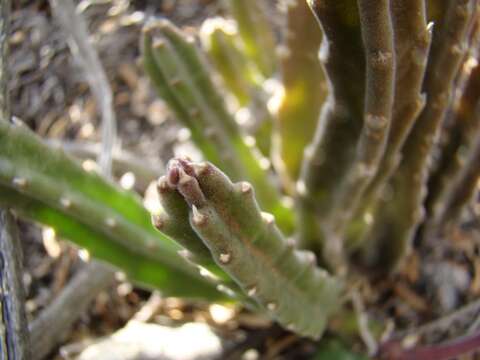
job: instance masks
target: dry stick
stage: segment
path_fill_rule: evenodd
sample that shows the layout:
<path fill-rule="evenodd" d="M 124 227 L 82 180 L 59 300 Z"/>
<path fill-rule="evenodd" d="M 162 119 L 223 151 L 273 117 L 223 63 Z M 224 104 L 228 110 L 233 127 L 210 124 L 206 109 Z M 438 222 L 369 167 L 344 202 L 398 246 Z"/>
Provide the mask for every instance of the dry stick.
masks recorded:
<path fill-rule="evenodd" d="M 397 359 L 402 359 L 406 358 L 411 359 L 421 359 L 432 358 L 439 359 L 444 357 L 451 358 L 479 348 L 480 343 L 478 333 L 474 333 L 475 329 L 472 332 L 472 327 L 478 320 L 477 316 L 480 310 L 480 300 L 477 300 L 464 306 L 457 311 L 414 329 L 407 330 L 396 333 L 391 339 L 381 346 L 381 353 L 384 357 L 380 356 L 380 358 Z M 470 328 L 464 336 L 446 343 L 407 350 L 402 349 L 401 340 L 410 336 L 428 338 L 440 334 L 449 332 L 453 326 L 465 327 L 470 324 Z M 471 339 L 475 339 L 472 343 Z"/>
<path fill-rule="evenodd" d="M 429 168 L 432 149 L 449 104 L 452 91 L 452 86 L 465 52 L 465 41 L 468 34 L 477 1 L 473 0 L 464 1 L 456 0 L 451 0 L 444 26 L 434 36 L 431 59 L 428 69 L 424 87 L 428 95 L 428 101 L 403 148 L 403 158 L 399 168 L 392 179 L 392 198 L 377 208 L 374 221 L 374 225 L 368 237 L 372 240 L 364 244 L 364 259 L 368 266 L 377 265 L 389 270 L 394 269 L 400 260 L 408 250 L 414 233 L 418 225 L 424 218 L 423 202 L 426 194 L 426 182 Z"/>
<path fill-rule="evenodd" d="M 358 0 L 362 34 L 366 57 L 366 81 L 364 125 L 358 141 L 356 157 L 343 181 L 340 185 L 335 196 L 334 206 L 325 225 L 327 237 L 325 252 L 326 256 L 339 271 L 346 270 L 337 267 L 345 267 L 342 235 L 345 227 L 358 205 L 363 193 L 376 172 L 384 153 L 391 121 L 394 93 L 395 75 L 394 37 L 390 11 L 390 0 Z"/>
<path fill-rule="evenodd" d="M 61 335 L 65 334 L 99 292 L 114 281 L 114 271 L 103 264 L 91 262 L 84 269 L 80 270 L 64 289 L 60 295 L 39 316 L 31 325 L 32 346 L 34 359 L 42 359 L 62 340 Z M 88 39 L 87 27 L 82 18 L 76 12 L 75 6 L 71 0 L 51 0 L 50 4 L 57 19 L 70 38 L 69 44 L 73 54 L 80 63 L 88 81 L 93 94 L 100 106 L 102 115 L 102 150 L 99 156 L 100 167 L 105 176 L 110 177 L 112 165 L 112 152 L 116 139 L 116 122 L 112 106 L 112 93 L 106 75 L 95 51 Z"/>
<path fill-rule="evenodd" d="M 21 261 L 21 249 L 15 222 L 8 210 L 1 210 L 0 213 L 0 358 L 8 360 L 28 360 L 30 352 L 26 318 L 24 306 L 25 300 L 22 280 Z"/>
<path fill-rule="evenodd" d="M 414 123 L 425 104 L 425 96 L 421 94 L 431 40 L 431 29 L 427 26 L 425 2 L 416 0 L 391 0 L 392 19 L 395 37 L 395 54 L 396 62 L 395 85 L 395 95 L 392 118 L 386 150 L 375 176 L 369 185 L 355 214 L 354 219 L 368 219 L 369 207 L 375 203 L 390 178 L 400 163 L 401 155 L 400 151 Z M 346 239 L 349 246 L 357 245 L 358 239 Z"/>
<path fill-rule="evenodd" d="M 45 358 L 58 344 L 66 339 L 73 324 L 86 309 L 99 293 L 107 287 L 113 281 L 112 270 L 102 263 L 96 262 L 91 262 L 77 273 L 59 295 L 33 322 L 31 326 L 32 360 L 39 360 Z"/>
<path fill-rule="evenodd" d="M 416 328 L 399 332 L 393 335 L 393 339 L 399 339 L 404 338 L 410 335 L 417 337 L 430 337 L 438 333 L 447 333 L 454 326 L 461 322 L 461 323 L 466 325 L 476 318 L 476 317 L 480 311 L 480 300 L 476 300 L 466 305 L 452 313 Z"/>
<path fill-rule="evenodd" d="M 7 360 L 25 360 L 29 359 L 30 350 L 26 316 L 24 307 L 25 299 L 22 278 L 22 251 L 19 240 L 16 225 L 12 216 L 7 209 L 0 209 L 0 358 Z M 8 93 L 8 71 L 7 66 L 8 52 L 8 38 L 10 14 L 10 1 L 5 0 L 0 2 L 0 110 L 1 116 L 0 121 L 11 121 L 10 104 Z"/>
<path fill-rule="evenodd" d="M 394 342 L 387 343 L 381 351 L 378 358 L 392 360 L 422 360 L 426 359 L 447 360 L 459 358 L 463 355 L 466 355 L 478 350 L 480 347 L 480 332 L 469 335 L 461 336 L 448 342 L 435 345 L 431 345 L 409 349 L 403 349 L 402 343 Z"/>
<path fill-rule="evenodd" d="M 113 95 L 106 75 L 97 53 L 88 38 L 88 30 L 86 25 L 82 18 L 77 14 L 74 3 L 70 1 L 51 0 L 50 3 L 55 16 L 62 28 L 68 38 L 69 46 L 74 59 L 78 61 L 88 82 L 90 88 L 99 107 L 102 120 L 101 136 L 102 150 L 98 160 L 100 167 L 105 175 L 109 177 L 111 173 L 111 162 L 112 150 L 116 144 L 116 120 L 113 108 Z"/>

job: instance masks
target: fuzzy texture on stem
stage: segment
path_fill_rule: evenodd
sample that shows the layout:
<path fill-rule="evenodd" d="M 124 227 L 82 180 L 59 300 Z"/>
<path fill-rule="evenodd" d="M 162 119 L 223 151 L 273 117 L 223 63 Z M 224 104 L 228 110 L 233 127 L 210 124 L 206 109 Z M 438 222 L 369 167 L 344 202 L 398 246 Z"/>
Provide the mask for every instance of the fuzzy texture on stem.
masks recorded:
<path fill-rule="evenodd" d="M 169 166 L 168 180 L 184 198 L 190 209 L 190 225 L 210 251 L 217 264 L 237 282 L 249 296 L 256 300 L 271 316 L 284 326 L 302 335 L 318 338 L 324 330 L 328 316 L 339 307 L 340 282 L 316 266 L 315 256 L 311 252 L 295 250 L 276 226 L 274 216 L 261 212 L 255 198 L 252 186 L 245 182 L 233 184 L 221 171 L 209 163 L 185 163 L 185 161 L 172 160 Z"/>

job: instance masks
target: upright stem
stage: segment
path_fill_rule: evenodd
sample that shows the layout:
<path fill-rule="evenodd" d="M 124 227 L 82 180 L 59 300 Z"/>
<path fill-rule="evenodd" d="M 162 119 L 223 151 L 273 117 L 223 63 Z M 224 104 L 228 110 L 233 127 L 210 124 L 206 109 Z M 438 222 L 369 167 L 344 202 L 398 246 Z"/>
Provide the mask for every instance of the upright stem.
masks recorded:
<path fill-rule="evenodd" d="M 394 96 L 395 80 L 395 64 L 394 37 L 389 0 L 358 0 L 358 4 L 363 42 L 365 50 L 366 68 L 365 102 L 363 127 L 357 145 L 357 149 L 354 160 L 347 173 L 336 190 L 335 199 L 332 209 L 327 213 L 328 219 L 325 226 L 328 238 L 326 255 L 338 266 L 344 261 L 343 252 L 343 234 L 346 226 L 360 202 L 363 194 L 376 173 L 384 154 L 391 122 Z"/>
<path fill-rule="evenodd" d="M 374 224 L 369 236 L 369 243 L 364 245 L 367 262 L 371 265 L 375 264 L 388 270 L 392 270 L 398 266 L 399 262 L 410 248 L 411 241 L 418 226 L 424 218 L 424 209 L 422 204 L 427 192 L 426 183 L 432 159 L 432 151 L 450 102 L 454 82 L 466 49 L 465 43 L 471 27 L 477 1 L 473 0 L 464 1 L 456 0 L 450 0 L 443 26 L 435 29 L 430 58 L 424 85 L 428 100 L 403 147 L 403 159 L 391 182 L 392 198 L 378 207 L 374 216 Z"/>
<path fill-rule="evenodd" d="M 287 23 L 284 45 L 285 52 L 281 57 L 281 70 L 282 82 L 281 101 L 277 114 L 276 131 L 274 135 L 274 163 L 283 181 L 289 188 L 293 188 L 295 182 L 299 176 L 303 153 L 300 149 L 304 149 L 312 139 L 320 114 L 321 107 L 327 96 L 327 85 L 325 75 L 318 57 L 322 36 L 321 30 L 315 18 L 307 4 L 304 0 L 298 0 L 288 6 Z"/>
<path fill-rule="evenodd" d="M 9 211 L 5 209 L 0 209 L 0 359 L 17 360 L 29 359 L 29 353 L 27 323 L 24 306 L 24 292 L 22 280 L 21 259 L 21 249 L 15 223 Z M 4 0 L 0 2 L 0 108 L 1 116 L 0 121 L 9 121 L 11 117 L 8 90 L 8 72 L 7 68 L 10 1 Z"/>

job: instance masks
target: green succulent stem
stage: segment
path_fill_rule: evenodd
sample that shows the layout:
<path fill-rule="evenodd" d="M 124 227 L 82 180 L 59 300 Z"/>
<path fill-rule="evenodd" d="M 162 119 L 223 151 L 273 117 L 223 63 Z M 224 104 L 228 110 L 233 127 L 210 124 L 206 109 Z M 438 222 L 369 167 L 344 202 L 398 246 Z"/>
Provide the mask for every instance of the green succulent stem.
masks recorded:
<path fill-rule="evenodd" d="M 316 338 L 320 336 L 324 330 L 329 315 L 338 308 L 341 283 L 316 266 L 315 256 L 310 251 L 297 251 L 276 226 L 272 215 L 261 212 L 254 196 L 253 188 L 249 183 L 243 182 L 234 184 L 220 170 L 209 163 L 186 163 L 174 160 L 169 167 L 168 177 L 170 182 L 184 198 L 190 209 L 190 223 L 192 228 L 208 248 L 217 264 L 229 274 L 248 295 L 254 299 L 277 321 L 300 334 Z"/>
<path fill-rule="evenodd" d="M 309 4 L 323 31 L 323 40 L 320 58 L 323 64 L 329 84 L 329 96 L 323 107 L 321 117 L 313 140 L 305 152 L 300 179 L 299 195 L 312 200 L 314 207 L 320 215 L 331 208 L 333 202 L 332 191 L 343 177 L 356 153 L 355 145 L 361 131 L 363 120 L 365 81 L 365 58 L 356 1 L 352 0 L 339 2 L 331 0 L 325 1 L 311 0 Z"/>
<path fill-rule="evenodd" d="M 215 288 L 215 284 L 201 277 L 193 267 L 185 262 L 176 252 L 181 248 L 166 236 L 155 231 L 151 226 L 150 217 L 140 201 L 134 194 L 121 190 L 95 173 L 86 172 L 81 166 L 62 151 L 51 149 L 40 141 L 26 126 L 2 123 L 0 125 L 0 185 L 2 189 L 0 200 L 13 209 L 37 221 L 54 227 L 60 234 L 88 249 L 92 255 L 107 260 L 133 274 L 136 280 L 146 283 L 153 281 L 155 286 L 160 285 L 173 295 L 181 288 L 174 283 L 180 279 L 191 282 L 193 288 L 181 291 L 178 295 L 220 298 Z M 158 275 L 150 274 L 146 269 L 151 269 L 155 266 Z M 129 253 L 133 259 L 127 262 Z M 147 265 L 141 265 L 143 260 Z"/>
<path fill-rule="evenodd" d="M 148 24 L 143 33 L 143 51 L 145 68 L 162 96 L 173 110 L 177 112 L 179 119 L 192 131 L 192 138 L 207 159 L 224 169 L 232 178 L 237 180 L 245 178 L 252 182 L 258 191 L 258 196 L 262 206 L 272 212 L 283 229 L 288 232 L 293 231 L 293 212 L 283 204 L 278 187 L 269 176 L 264 165 L 268 163 L 252 143 L 249 143 L 222 99 L 211 78 L 211 72 L 193 42 L 167 21 L 159 21 Z"/>
<path fill-rule="evenodd" d="M 275 56 L 271 56 L 275 53 L 275 37 L 269 21 L 265 13 L 264 7 L 262 3 L 254 0 L 224 0 L 227 9 L 237 23 L 239 32 L 244 48 L 245 53 L 252 59 L 261 75 L 265 78 L 269 78 L 274 75 L 277 66 Z"/>
<path fill-rule="evenodd" d="M 345 229 L 355 212 L 369 184 L 377 172 L 385 151 L 391 122 L 394 98 L 396 65 L 394 47 L 394 36 L 390 10 L 390 0 L 358 0 L 358 4 L 362 35 L 366 57 L 366 82 L 365 97 L 364 124 L 358 140 L 356 155 L 344 179 L 340 181 L 334 196 L 335 201 L 330 211 L 326 213 L 325 230 L 328 239 L 326 243 L 325 256 L 337 268 L 346 268 L 346 261 L 343 242 Z"/>
<path fill-rule="evenodd" d="M 451 0 L 444 20 L 445 24 L 434 32 L 430 59 L 424 84 L 424 88 L 429 100 L 426 104 L 403 147 L 402 161 L 390 184 L 391 188 L 391 196 L 388 200 L 384 199 L 376 208 L 374 216 L 374 223 L 367 236 L 368 240 L 363 247 L 364 257 L 367 264 L 390 270 L 396 268 L 403 257 L 409 249 L 412 238 L 419 224 L 424 218 L 424 209 L 422 204 L 427 192 L 426 183 L 431 161 L 431 152 L 449 105 L 454 81 L 465 53 L 465 42 L 468 36 L 472 18 L 475 11 L 476 1 L 459 1 Z"/>
<path fill-rule="evenodd" d="M 389 133 L 384 156 L 380 162 L 378 170 L 366 190 L 360 204 L 355 211 L 354 219 L 349 225 L 345 241 L 350 250 L 359 246 L 365 239 L 365 234 L 368 230 L 373 210 L 388 183 L 388 181 L 397 168 L 402 158 L 401 150 L 426 101 L 425 96 L 422 92 L 422 86 L 426 69 L 431 39 L 431 28 L 427 27 L 425 3 L 414 0 L 392 0 L 391 6 L 393 27 L 395 38 L 395 54 L 397 67 L 395 75 L 395 95 L 393 108 L 392 121 Z"/>
<path fill-rule="evenodd" d="M 460 217 L 461 211 L 464 207 L 474 196 L 477 190 L 478 180 L 480 176 L 480 148 L 480 138 L 478 130 L 477 132 L 477 140 L 472 149 L 468 157 L 466 162 L 459 172 L 454 178 L 453 182 L 449 185 L 445 191 L 444 202 L 439 208 L 436 216 L 433 221 L 435 231 L 440 232 L 448 225 L 453 223 Z M 476 115 L 476 122 L 480 121 L 480 112 L 477 108 Z"/>
<path fill-rule="evenodd" d="M 255 137 L 256 144 L 261 153 L 266 156 L 270 154 L 272 126 L 273 119 L 267 106 L 268 97 L 263 86 L 263 80 L 259 78 L 256 68 L 252 61 L 244 51 L 239 40 L 238 27 L 235 21 L 217 17 L 212 19 L 207 19 L 202 25 L 200 32 L 201 43 L 213 65 L 220 75 L 226 88 L 232 92 L 242 110 L 248 110 L 251 124 L 248 129 L 250 134 Z"/>
<path fill-rule="evenodd" d="M 288 5 L 287 20 L 287 27 L 285 31 L 285 38 L 280 55 L 282 85 L 279 90 L 280 103 L 276 115 L 276 123 L 273 143 L 274 147 L 274 164 L 288 190 L 294 194 L 294 184 L 299 177 L 304 148 L 311 142 L 320 115 L 320 111 L 327 95 L 327 85 L 325 76 L 318 57 L 322 34 L 313 14 L 304 0 L 298 0 Z"/>
<path fill-rule="evenodd" d="M 474 142 L 475 135 L 480 127 L 479 115 L 480 107 L 480 66 L 476 59 L 479 53 L 480 29 L 480 24 L 477 19 L 470 41 L 470 50 L 464 60 L 462 69 L 456 81 L 459 90 L 456 97 L 452 103 L 451 109 L 447 115 L 443 129 L 443 134 L 439 146 L 440 154 L 428 181 L 428 193 L 425 203 L 426 210 L 428 217 L 434 218 L 438 215 L 437 211 L 445 201 L 444 197 L 451 182 L 464 166 L 464 161 Z"/>
<path fill-rule="evenodd" d="M 202 25 L 200 32 L 201 43 L 213 65 L 220 75 L 226 87 L 230 90 L 237 100 L 240 106 L 247 106 L 251 99 L 252 87 L 256 86 L 255 84 L 256 80 L 254 71 L 250 65 L 248 59 L 240 49 L 238 37 L 238 30 L 235 22 L 222 18 L 217 17 L 212 19 L 207 19 Z"/>

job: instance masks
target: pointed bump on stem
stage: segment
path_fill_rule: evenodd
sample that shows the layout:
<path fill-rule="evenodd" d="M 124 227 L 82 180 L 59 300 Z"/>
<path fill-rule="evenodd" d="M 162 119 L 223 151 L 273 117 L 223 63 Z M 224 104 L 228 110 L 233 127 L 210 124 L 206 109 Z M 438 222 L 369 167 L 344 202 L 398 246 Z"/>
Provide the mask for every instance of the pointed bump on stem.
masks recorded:
<path fill-rule="evenodd" d="M 376 53 L 372 54 L 372 65 L 376 67 L 385 67 L 390 66 L 392 61 L 393 61 L 393 57 L 391 52 L 377 51 Z"/>
<path fill-rule="evenodd" d="M 240 190 L 242 194 L 250 194 L 252 191 L 252 185 L 250 183 L 246 182 L 241 182 L 240 185 Z"/>
<path fill-rule="evenodd" d="M 286 240 L 286 246 L 291 249 L 292 249 L 296 247 L 296 240 L 292 237 L 291 237 Z"/>
<path fill-rule="evenodd" d="M 277 310 L 278 305 L 276 305 L 278 304 L 274 302 L 270 302 L 267 304 L 267 308 L 269 311 L 273 311 Z"/>
<path fill-rule="evenodd" d="M 192 165 L 194 170 L 195 176 L 198 177 L 202 176 L 207 172 L 209 168 L 209 164 L 206 162 L 202 162 L 200 163 L 196 163 Z"/>
<path fill-rule="evenodd" d="M 216 286 L 217 290 L 226 294 L 231 297 L 234 297 L 235 295 L 235 294 L 231 289 L 226 286 L 222 284 L 220 284 Z"/>
<path fill-rule="evenodd" d="M 163 48 L 165 45 L 165 41 L 162 39 L 155 39 L 152 45 L 154 49 Z"/>
<path fill-rule="evenodd" d="M 168 170 L 167 177 L 167 181 L 168 185 L 172 187 L 176 187 L 179 181 L 180 174 L 179 171 L 180 169 L 177 167 L 169 167 Z"/>
<path fill-rule="evenodd" d="M 164 227 L 165 223 L 163 218 L 161 215 L 157 214 L 156 215 L 152 215 L 151 219 L 152 221 L 152 223 L 156 229 L 160 230 Z"/>
<path fill-rule="evenodd" d="M 219 255 L 219 259 L 220 263 L 224 264 L 228 264 L 231 260 L 232 257 L 230 253 L 222 253 Z"/>
<path fill-rule="evenodd" d="M 306 253 L 306 257 L 307 261 L 311 266 L 315 266 L 317 263 L 317 259 L 316 255 L 312 252 L 310 252 L 310 251 Z"/>
<path fill-rule="evenodd" d="M 192 205 L 192 211 L 193 215 L 192 217 L 192 221 L 195 226 L 201 226 L 207 223 L 207 216 L 199 212 L 198 208 L 194 205 Z"/>
<path fill-rule="evenodd" d="M 248 296 L 252 297 L 256 295 L 258 291 L 258 289 L 256 285 L 254 285 L 250 287 L 247 290 L 247 292 Z"/>
<path fill-rule="evenodd" d="M 245 136 L 244 139 L 245 144 L 249 147 L 255 147 L 256 143 L 256 141 L 254 137 L 252 136 Z"/>
<path fill-rule="evenodd" d="M 65 197 L 61 197 L 60 199 L 60 203 L 61 205 L 64 209 L 68 209 L 71 208 L 72 204 L 72 202 L 69 198 Z"/>
<path fill-rule="evenodd" d="M 387 125 L 388 123 L 388 119 L 384 116 L 377 115 L 371 114 L 366 114 L 365 117 L 365 123 L 369 131 L 374 132 L 382 131 Z"/>
<path fill-rule="evenodd" d="M 193 177 L 187 174 L 183 168 L 179 168 L 178 175 L 179 173 L 178 185 L 180 186 L 192 181 Z"/>
<path fill-rule="evenodd" d="M 263 220 L 267 225 L 271 225 L 274 224 L 275 220 L 275 218 L 272 214 L 265 212 L 261 212 L 261 215 Z"/>
<path fill-rule="evenodd" d="M 179 78 L 172 78 L 169 82 L 170 85 L 174 87 L 180 85 L 182 82 L 183 81 Z"/>
<path fill-rule="evenodd" d="M 307 190 L 305 182 L 302 180 L 298 180 L 296 184 L 296 189 L 297 193 L 301 196 L 305 196 L 307 194 Z"/>
<path fill-rule="evenodd" d="M 157 250 L 158 248 L 158 246 L 156 242 L 152 240 L 151 240 L 149 241 L 148 241 L 146 245 L 149 250 Z"/>
<path fill-rule="evenodd" d="M 157 184 L 157 190 L 160 194 L 168 192 L 170 189 L 167 178 L 166 176 L 162 176 L 158 179 Z"/>
<path fill-rule="evenodd" d="M 107 219 L 106 217 L 105 224 L 110 228 L 115 228 L 117 226 L 117 222 L 114 218 L 110 217 L 108 217 Z"/>
<path fill-rule="evenodd" d="M 25 178 L 19 177 L 14 177 L 12 181 L 13 186 L 20 189 L 24 189 L 27 186 L 28 182 Z"/>

